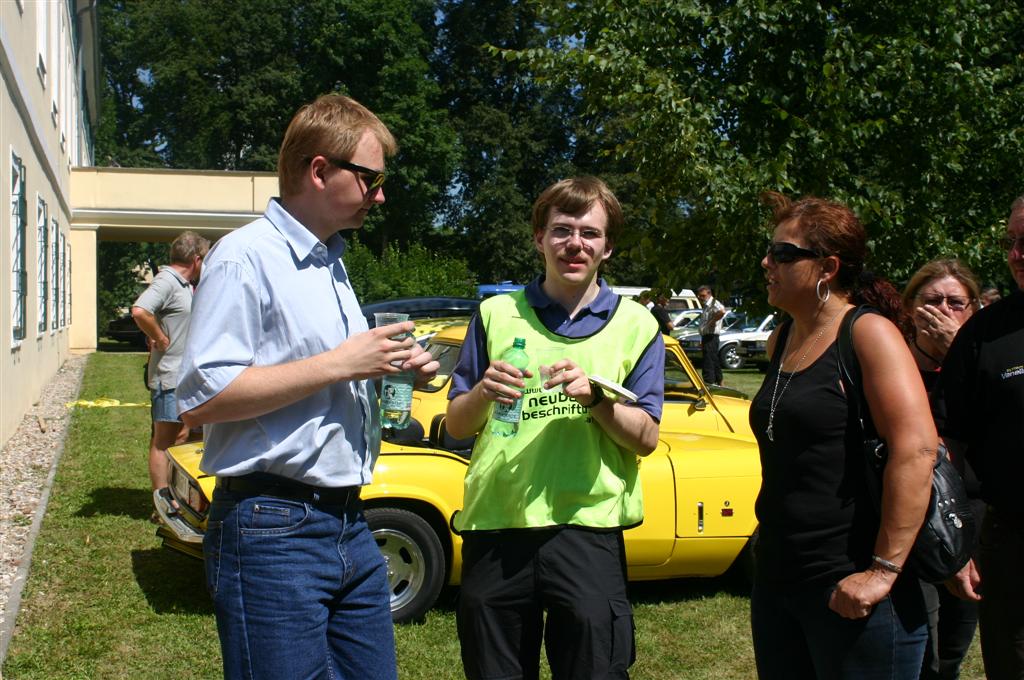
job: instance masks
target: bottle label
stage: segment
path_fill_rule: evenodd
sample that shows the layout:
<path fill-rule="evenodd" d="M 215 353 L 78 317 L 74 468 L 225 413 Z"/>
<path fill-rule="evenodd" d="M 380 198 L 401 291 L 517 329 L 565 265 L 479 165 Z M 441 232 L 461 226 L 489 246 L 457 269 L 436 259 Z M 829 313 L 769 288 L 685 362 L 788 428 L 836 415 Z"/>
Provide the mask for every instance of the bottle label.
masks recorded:
<path fill-rule="evenodd" d="M 411 408 L 413 393 L 413 386 L 412 382 L 393 382 L 385 379 L 382 388 L 382 392 L 380 402 L 382 411 L 407 411 Z"/>
<path fill-rule="evenodd" d="M 522 398 L 516 400 L 511 404 L 506 404 L 499 402 L 495 402 L 493 414 L 494 419 L 504 422 L 511 423 L 517 423 L 521 420 Z"/>

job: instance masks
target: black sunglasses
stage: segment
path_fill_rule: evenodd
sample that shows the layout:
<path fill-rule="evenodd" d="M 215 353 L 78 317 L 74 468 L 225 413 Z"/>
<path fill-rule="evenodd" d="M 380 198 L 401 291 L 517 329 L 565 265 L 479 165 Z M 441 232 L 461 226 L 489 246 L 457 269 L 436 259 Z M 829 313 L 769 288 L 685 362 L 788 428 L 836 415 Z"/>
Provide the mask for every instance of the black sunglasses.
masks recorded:
<path fill-rule="evenodd" d="M 766 254 L 775 262 L 780 264 L 789 263 L 799 259 L 823 257 L 816 251 L 803 248 L 787 242 L 769 242 Z"/>
<path fill-rule="evenodd" d="M 367 188 L 366 194 L 374 194 L 382 187 L 386 179 L 386 173 L 381 171 L 368 168 L 339 159 L 331 158 L 324 156 L 325 159 L 333 165 L 341 169 L 349 170 L 360 175 Z M 314 157 L 310 156 L 305 158 L 305 162 L 311 162 Z"/>

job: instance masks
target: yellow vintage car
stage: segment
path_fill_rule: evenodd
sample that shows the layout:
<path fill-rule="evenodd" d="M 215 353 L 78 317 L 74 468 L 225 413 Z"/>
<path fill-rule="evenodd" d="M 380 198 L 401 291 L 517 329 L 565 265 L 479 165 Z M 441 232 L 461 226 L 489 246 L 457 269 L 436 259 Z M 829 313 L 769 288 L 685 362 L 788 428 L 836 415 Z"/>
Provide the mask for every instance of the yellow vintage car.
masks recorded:
<path fill-rule="evenodd" d="M 658 449 L 640 462 L 645 508 L 644 524 L 625 533 L 629 579 L 642 580 L 721 575 L 738 560 L 748 559 L 750 542 L 756 531 L 754 505 L 760 482 L 759 452 L 747 421 L 748 400 L 710 394 L 676 341 L 666 336 L 665 405 Z M 435 602 L 444 584 L 459 585 L 461 569 L 461 538 L 450 530 L 450 519 L 462 506 L 464 477 L 471 451 L 471 441 L 454 440 L 445 430 L 443 419 L 449 382 L 466 330 L 466 321 L 448 321 L 430 338 L 428 348 L 442 367 L 428 388 L 414 392 L 413 417 L 425 425 L 426 437 L 412 446 L 384 440 L 371 485 L 363 489 L 366 517 L 387 560 L 393 619 L 398 623 L 421 619 Z M 215 479 L 200 472 L 201 442 L 171 448 L 171 494 L 181 509 L 174 511 L 168 499 L 155 492 L 154 501 L 162 521 L 157 533 L 169 548 L 202 558 L 201 541 Z"/>

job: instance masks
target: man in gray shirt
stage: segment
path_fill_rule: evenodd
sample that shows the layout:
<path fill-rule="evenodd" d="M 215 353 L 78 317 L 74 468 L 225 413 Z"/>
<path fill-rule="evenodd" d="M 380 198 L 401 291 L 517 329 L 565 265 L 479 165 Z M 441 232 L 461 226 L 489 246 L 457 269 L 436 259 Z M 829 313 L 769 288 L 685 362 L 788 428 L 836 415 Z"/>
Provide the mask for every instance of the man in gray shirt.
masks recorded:
<path fill-rule="evenodd" d="M 185 231 L 171 243 L 171 264 L 162 267 L 146 290 L 140 295 L 131 308 L 133 319 L 149 340 L 148 386 L 151 391 L 152 434 L 149 450 L 149 471 L 153 490 L 163 489 L 168 485 L 169 471 L 166 449 L 175 442 L 182 427 L 177 411 L 175 392 L 178 371 L 189 327 L 194 284 L 198 283 L 203 261 L 210 247 L 208 240 L 191 231 Z"/>

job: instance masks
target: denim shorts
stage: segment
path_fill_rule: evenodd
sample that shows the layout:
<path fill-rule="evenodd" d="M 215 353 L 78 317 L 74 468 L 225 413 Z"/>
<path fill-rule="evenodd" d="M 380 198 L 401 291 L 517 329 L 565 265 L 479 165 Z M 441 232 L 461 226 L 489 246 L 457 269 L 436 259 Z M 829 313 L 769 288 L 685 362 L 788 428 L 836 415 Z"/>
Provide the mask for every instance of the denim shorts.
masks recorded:
<path fill-rule="evenodd" d="M 155 389 L 151 389 L 151 408 L 152 420 L 155 422 L 182 422 L 178 416 L 176 397 L 174 389 L 166 390 L 159 388 Z"/>

